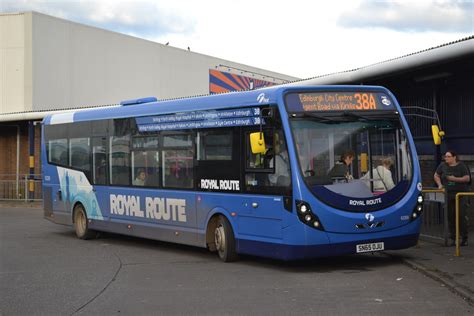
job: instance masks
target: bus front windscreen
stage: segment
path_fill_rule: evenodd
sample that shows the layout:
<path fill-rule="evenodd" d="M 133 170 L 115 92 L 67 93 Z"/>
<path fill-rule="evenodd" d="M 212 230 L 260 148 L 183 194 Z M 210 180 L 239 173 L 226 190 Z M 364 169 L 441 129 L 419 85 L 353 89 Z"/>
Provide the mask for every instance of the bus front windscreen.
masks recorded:
<path fill-rule="evenodd" d="M 337 208 L 355 212 L 381 209 L 393 204 L 403 196 L 411 182 L 413 172 L 409 146 L 406 134 L 400 122 L 400 117 L 396 111 L 377 112 L 334 111 L 330 113 L 308 112 L 292 115 L 291 123 L 300 170 L 303 178 L 308 187 L 315 196 L 322 201 Z"/>

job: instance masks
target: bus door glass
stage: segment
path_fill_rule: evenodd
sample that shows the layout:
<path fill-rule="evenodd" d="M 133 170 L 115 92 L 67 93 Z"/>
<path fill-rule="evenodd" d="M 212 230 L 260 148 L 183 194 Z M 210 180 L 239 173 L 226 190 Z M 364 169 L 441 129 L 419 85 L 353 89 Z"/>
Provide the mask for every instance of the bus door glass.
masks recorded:
<path fill-rule="evenodd" d="M 50 179 L 51 196 L 53 212 L 66 212 L 66 192 L 62 192 L 60 182 L 59 173 L 57 170 L 60 166 L 66 166 L 68 161 L 68 138 L 58 138 L 56 139 L 47 139 L 46 148 L 47 146 L 47 157 L 48 161 L 51 165 L 47 167 L 53 169 L 57 171 L 51 173 Z M 57 126 L 48 126 L 46 131 L 53 131 Z"/>
<path fill-rule="evenodd" d="M 106 205 L 109 200 L 108 191 L 109 193 L 108 182 L 108 175 L 107 142 L 107 137 L 92 137 L 91 140 L 92 167 L 91 174 L 91 183 L 93 184 L 94 188 L 95 195 L 100 205 Z M 104 218 L 109 218 L 109 212 L 103 209 L 101 213 Z M 100 221 L 95 224 L 100 225 Z M 93 209 L 96 206 L 92 205 Z"/>
<path fill-rule="evenodd" d="M 247 194 L 245 206 L 247 209 L 247 216 L 243 216 L 239 218 L 240 232 L 244 234 L 250 234 L 263 237 L 282 238 L 282 228 L 286 225 L 284 222 L 285 217 L 291 209 L 291 175 L 288 152 L 285 138 L 277 112 L 273 118 L 267 119 L 266 125 L 263 129 L 263 136 L 265 144 L 265 152 L 261 153 L 253 153 L 250 142 L 250 134 L 259 132 L 259 127 L 250 128 L 244 133 L 245 141 L 245 184 L 244 189 Z"/>

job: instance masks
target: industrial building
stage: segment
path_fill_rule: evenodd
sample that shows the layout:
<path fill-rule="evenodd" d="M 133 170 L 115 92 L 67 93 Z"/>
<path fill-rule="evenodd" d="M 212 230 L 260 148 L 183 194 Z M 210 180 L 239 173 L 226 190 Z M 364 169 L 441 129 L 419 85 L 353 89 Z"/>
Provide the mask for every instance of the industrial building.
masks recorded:
<path fill-rule="evenodd" d="M 27 12 L 15 14 L 0 14 L 0 148 L 0 182 L 0 198 L 23 198 L 26 183 L 23 179 L 24 175 L 40 173 L 39 148 L 40 122 L 45 115 L 53 111 L 114 105 L 123 100 L 149 96 L 165 99 L 256 88 L 289 82 L 297 78 L 194 52 L 190 49 L 183 49 L 61 19 L 35 12 Z M 38 191 L 36 197 L 40 199 L 41 195 Z"/>

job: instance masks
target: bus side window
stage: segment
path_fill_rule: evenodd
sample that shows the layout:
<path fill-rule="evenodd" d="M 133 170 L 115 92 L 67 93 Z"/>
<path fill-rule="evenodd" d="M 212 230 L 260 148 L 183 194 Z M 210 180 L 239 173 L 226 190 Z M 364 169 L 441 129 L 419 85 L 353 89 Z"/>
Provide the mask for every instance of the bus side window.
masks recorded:
<path fill-rule="evenodd" d="M 250 134 L 255 131 L 244 133 L 246 139 L 246 143 L 245 184 L 246 191 L 258 193 L 267 192 L 266 188 L 270 186 L 270 182 L 268 176 L 269 174 L 274 172 L 274 168 L 273 164 L 274 158 L 273 130 L 269 129 L 263 131 L 265 143 L 265 153 L 258 153 L 254 154 L 251 149 L 250 138 Z"/>
<path fill-rule="evenodd" d="M 124 136 L 118 137 L 113 135 L 110 139 L 110 151 L 109 155 L 110 159 L 110 184 L 115 185 L 123 185 L 127 186 L 130 185 L 130 136 Z"/>
<path fill-rule="evenodd" d="M 49 140 L 48 145 L 48 161 L 53 164 L 61 165 L 65 166 L 67 165 L 68 157 L 68 140 L 66 139 L 56 139 L 54 140 Z"/>
<path fill-rule="evenodd" d="M 229 193 L 234 192 L 240 192 L 242 187 L 241 180 L 241 169 L 240 128 L 232 127 L 228 128 L 208 129 L 199 130 L 196 139 L 197 154 L 195 174 L 198 189 L 205 191 L 224 191 Z M 209 180 L 215 181 L 216 185 L 209 185 Z M 220 185 L 222 179 L 225 184 L 233 183 L 233 185 Z"/>
<path fill-rule="evenodd" d="M 137 186 L 145 186 L 158 187 L 160 175 L 159 169 L 160 165 L 160 155 L 158 149 L 158 143 L 159 139 L 157 135 L 156 136 L 140 137 L 134 137 L 132 141 L 132 155 L 131 157 L 132 185 Z"/>
<path fill-rule="evenodd" d="M 246 162 L 246 169 L 249 170 L 261 171 L 265 170 L 269 171 L 274 167 L 271 164 L 274 154 L 273 134 L 272 130 L 264 130 L 263 132 L 265 143 L 265 153 L 258 153 L 254 154 L 251 149 L 250 140 L 250 133 L 246 133 L 246 145 L 247 143 L 246 154 L 247 157 Z"/>
<path fill-rule="evenodd" d="M 246 159 L 245 188 L 247 192 L 283 195 L 291 195 L 291 178 L 290 165 L 288 151 L 284 135 L 283 130 L 279 129 L 268 129 L 263 130 L 265 143 L 265 154 L 253 154 L 250 147 L 249 136 L 250 133 L 246 133 L 247 142 L 246 151 Z"/>
<path fill-rule="evenodd" d="M 73 168 L 81 170 L 88 174 L 90 170 L 90 138 L 70 138 L 69 143 L 69 166 Z"/>
<path fill-rule="evenodd" d="M 189 189 L 194 187 L 194 176 L 193 172 L 194 168 L 194 153 L 193 134 L 190 132 L 184 132 L 180 133 L 174 133 L 174 135 L 163 135 L 162 166 L 162 183 L 164 188 L 187 188 Z"/>
<path fill-rule="evenodd" d="M 92 176 L 94 184 L 103 185 L 107 185 L 107 164 L 106 141 L 106 137 L 93 137 L 92 140 L 92 165 L 93 163 L 92 172 Z"/>

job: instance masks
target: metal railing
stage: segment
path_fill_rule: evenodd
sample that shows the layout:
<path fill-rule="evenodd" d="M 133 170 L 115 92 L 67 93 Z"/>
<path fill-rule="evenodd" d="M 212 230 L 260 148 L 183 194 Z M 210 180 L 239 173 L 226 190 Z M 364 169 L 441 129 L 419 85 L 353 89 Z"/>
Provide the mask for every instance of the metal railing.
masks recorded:
<path fill-rule="evenodd" d="M 31 175 L 27 174 L 18 175 L 14 174 L 0 174 L 0 200 L 15 200 L 34 201 L 38 201 L 42 200 L 42 179 L 40 174 Z"/>
<path fill-rule="evenodd" d="M 425 238 L 439 240 L 443 241 L 445 246 L 448 246 L 449 236 L 447 200 L 447 195 L 444 189 L 432 188 L 428 188 L 421 190 L 424 198 L 422 224 L 420 236 Z"/>

